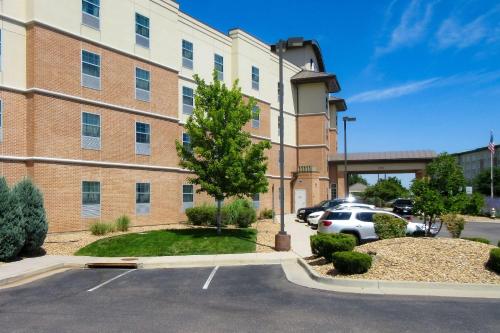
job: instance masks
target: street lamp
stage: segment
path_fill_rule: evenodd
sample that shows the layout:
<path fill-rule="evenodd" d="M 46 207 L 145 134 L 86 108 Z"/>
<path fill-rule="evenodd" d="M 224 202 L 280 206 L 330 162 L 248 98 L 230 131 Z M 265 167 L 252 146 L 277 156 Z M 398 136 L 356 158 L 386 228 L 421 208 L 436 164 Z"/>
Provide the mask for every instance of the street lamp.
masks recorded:
<path fill-rule="evenodd" d="M 347 122 L 352 122 L 356 121 L 356 117 L 349 117 L 345 116 L 343 117 L 344 131 L 344 178 L 345 192 L 344 196 L 347 198 L 349 195 L 348 175 L 347 162 L 347 131 L 346 133 L 347 127 Z"/>
<path fill-rule="evenodd" d="M 280 165 L 280 186 L 279 190 L 280 198 L 279 196 L 280 206 L 280 232 L 275 235 L 275 249 L 278 251 L 289 251 L 291 247 L 291 237 L 286 233 L 285 228 L 284 213 L 285 215 L 284 202 L 284 114 L 283 108 L 284 104 L 283 65 L 283 54 L 286 50 L 286 48 L 302 47 L 304 42 L 303 37 L 295 37 L 284 40 L 279 40 L 276 46 L 279 59 L 279 83 L 278 87 L 279 103 L 279 121 L 280 143 L 279 157 Z"/>

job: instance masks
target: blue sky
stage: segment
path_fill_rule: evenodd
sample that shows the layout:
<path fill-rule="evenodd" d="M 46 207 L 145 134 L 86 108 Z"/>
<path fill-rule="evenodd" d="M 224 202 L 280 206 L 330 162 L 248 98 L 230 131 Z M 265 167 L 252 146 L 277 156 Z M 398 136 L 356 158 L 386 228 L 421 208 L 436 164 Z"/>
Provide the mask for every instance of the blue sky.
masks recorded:
<path fill-rule="evenodd" d="M 438 0 L 434 1 L 414 0 L 334 0 L 319 1 L 277 0 L 230 1 L 226 0 L 180 0 L 181 10 L 224 32 L 237 26 L 268 43 L 291 36 L 303 36 L 308 39 L 316 39 L 320 43 L 328 71 L 337 74 L 342 90 L 337 94 L 347 100 L 349 116 L 357 116 L 358 122 L 349 125 L 349 150 L 358 152 L 427 149 L 432 149 L 438 152 L 456 152 L 488 145 L 490 129 L 496 133 L 496 142 L 500 142 L 500 2 L 496 0 Z M 342 139 L 338 148 L 343 149 Z"/>

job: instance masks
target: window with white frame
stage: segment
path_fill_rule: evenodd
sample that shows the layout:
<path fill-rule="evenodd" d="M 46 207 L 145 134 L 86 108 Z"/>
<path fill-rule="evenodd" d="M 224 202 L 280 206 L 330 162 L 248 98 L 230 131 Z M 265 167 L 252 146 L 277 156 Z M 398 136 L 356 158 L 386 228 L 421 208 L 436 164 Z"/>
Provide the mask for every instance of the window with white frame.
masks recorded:
<path fill-rule="evenodd" d="M 252 201 L 254 209 L 258 210 L 260 207 L 260 195 L 259 193 L 252 195 Z"/>
<path fill-rule="evenodd" d="M 81 147 L 84 149 L 101 150 L 101 122 L 99 114 L 90 113 L 86 112 L 82 112 L 82 128 Z"/>
<path fill-rule="evenodd" d="M 96 181 L 82 181 L 82 210 L 81 215 L 85 218 L 95 218 L 100 216 L 101 212 L 101 189 L 100 182 Z"/>
<path fill-rule="evenodd" d="M 182 66 L 185 68 L 189 69 L 193 69 L 193 44 L 190 42 L 186 40 L 182 40 Z"/>
<path fill-rule="evenodd" d="M 224 70 L 224 61 L 223 56 L 222 56 L 218 54 L 214 54 L 214 68 L 217 74 L 217 77 L 219 81 L 223 81 L 224 75 L 223 76 Z"/>
<path fill-rule="evenodd" d="M 259 128 L 260 126 L 260 109 L 258 106 L 254 106 L 252 110 L 252 128 Z"/>
<path fill-rule="evenodd" d="M 182 141 L 183 147 L 187 149 L 187 150 L 191 150 L 191 139 L 189 134 L 184 132 L 182 134 Z"/>
<path fill-rule="evenodd" d="M 136 44 L 146 48 L 149 48 L 150 42 L 150 20 L 149 18 L 138 13 L 136 13 L 135 16 L 135 20 L 136 40 Z"/>
<path fill-rule="evenodd" d="M 151 198 L 150 187 L 150 183 L 136 183 L 136 214 L 139 215 L 146 215 L 150 213 L 150 207 L 151 203 L 150 202 Z"/>
<path fill-rule="evenodd" d="M 150 72 L 146 70 L 137 67 L 135 68 L 136 88 L 135 92 L 136 98 L 136 99 L 148 102 L 150 101 Z"/>
<path fill-rule="evenodd" d="M 183 211 L 185 211 L 185 209 L 193 207 L 194 203 L 194 186 L 192 185 L 183 185 L 182 188 L 183 194 L 182 192 L 183 204 Z"/>
<path fill-rule="evenodd" d="M 4 101 L 0 100 L 0 142 L 4 141 L 3 140 L 3 136 L 4 120 L 3 116 L 4 114 L 3 106 L 3 102 Z"/>
<path fill-rule="evenodd" d="M 136 154 L 141 155 L 150 155 L 150 134 L 151 136 L 150 128 L 150 124 L 140 122 L 136 122 Z"/>
<path fill-rule="evenodd" d="M 100 0 L 82 0 L 82 24 L 83 24 L 92 28 L 99 30 L 100 26 Z"/>
<path fill-rule="evenodd" d="M 260 74 L 259 68 L 252 66 L 252 71 L 251 75 L 252 83 L 252 88 L 256 90 L 259 90 Z"/>
<path fill-rule="evenodd" d="M 82 86 L 89 88 L 94 89 L 100 90 L 101 86 L 101 59 L 100 55 L 82 49 Z"/>
<path fill-rule="evenodd" d="M 191 115 L 193 111 L 194 105 L 194 90 L 191 88 L 183 86 L 182 91 L 182 100 L 183 106 L 182 111 L 183 109 L 183 114 Z"/>

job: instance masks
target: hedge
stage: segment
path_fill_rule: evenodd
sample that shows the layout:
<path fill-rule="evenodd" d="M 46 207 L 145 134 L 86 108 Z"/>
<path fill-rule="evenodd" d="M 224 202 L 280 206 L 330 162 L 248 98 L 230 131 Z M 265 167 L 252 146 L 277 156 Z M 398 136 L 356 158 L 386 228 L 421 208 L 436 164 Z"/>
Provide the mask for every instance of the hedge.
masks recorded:
<path fill-rule="evenodd" d="M 486 244 L 490 244 L 490 241 L 487 239 L 479 237 L 463 237 L 462 239 L 471 241 L 478 242 Z"/>
<path fill-rule="evenodd" d="M 379 239 L 389 239 L 394 238 L 405 237 L 406 235 L 407 222 L 397 217 L 386 214 L 375 214 L 373 219 L 375 231 Z"/>
<path fill-rule="evenodd" d="M 371 267 L 372 263 L 372 259 L 370 255 L 363 253 L 356 252 L 350 251 L 343 251 L 334 253 L 332 259 L 335 269 L 339 272 L 343 274 L 359 274 L 366 273 Z"/>
<path fill-rule="evenodd" d="M 257 214 L 250 201 L 242 199 L 238 199 L 222 207 L 221 214 L 221 223 L 223 226 L 233 224 L 243 228 L 249 227 L 257 218 Z M 202 204 L 204 205 L 186 209 L 186 214 L 188 218 L 188 222 L 194 225 L 216 226 L 217 208 L 215 205 Z"/>
<path fill-rule="evenodd" d="M 354 236 L 346 234 L 337 233 L 335 234 L 319 234 L 310 238 L 311 248 L 313 253 L 325 258 L 329 263 L 332 259 L 333 253 L 343 251 L 352 251 L 356 245 L 356 240 Z"/>

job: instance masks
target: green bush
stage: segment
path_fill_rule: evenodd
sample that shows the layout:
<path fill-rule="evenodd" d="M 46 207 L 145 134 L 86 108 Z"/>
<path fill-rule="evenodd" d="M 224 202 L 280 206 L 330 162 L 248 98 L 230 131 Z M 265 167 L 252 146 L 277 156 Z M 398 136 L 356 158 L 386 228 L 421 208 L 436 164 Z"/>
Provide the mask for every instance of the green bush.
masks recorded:
<path fill-rule="evenodd" d="M 394 238 L 405 237 L 406 235 L 407 222 L 399 218 L 386 214 L 375 214 L 373 219 L 375 231 L 379 239 L 389 239 Z"/>
<path fill-rule="evenodd" d="M 489 268 L 497 273 L 499 273 L 500 275 L 500 248 L 495 248 L 490 250 L 490 254 L 489 259 L 486 265 Z"/>
<path fill-rule="evenodd" d="M 4 261 L 12 259 L 16 257 L 24 246 L 25 240 L 25 233 L 24 226 L 25 222 L 22 213 L 17 197 L 10 191 L 4 178 L 0 178 L 0 261 Z"/>
<path fill-rule="evenodd" d="M 471 241 L 478 242 L 486 244 L 490 244 L 490 241 L 487 239 L 479 237 L 464 237 L 461 239 L 463 239 Z"/>
<path fill-rule="evenodd" d="M 464 214 L 473 215 L 479 215 L 484 207 L 485 205 L 485 201 L 484 196 L 479 193 L 476 192 L 471 195 L 468 199 L 463 212 Z"/>
<path fill-rule="evenodd" d="M 356 240 L 354 236 L 345 234 L 318 234 L 318 237 L 316 241 L 316 250 L 318 255 L 324 257 L 329 263 L 332 259 L 332 254 L 336 252 L 347 251 L 352 251 L 356 245 Z"/>
<path fill-rule="evenodd" d="M 274 214 L 272 209 L 263 209 L 260 214 L 260 219 L 272 219 Z"/>
<path fill-rule="evenodd" d="M 246 228 L 256 221 L 256 211 L 253 209 L 245 208 L 239 212 L 239 214 L 237 222 L 238 227 L 242 228 Z"/>
<path fill-rule="evenodd" d="M 188 218 L 188 222 L 192 224 L 197 226 L 206 225 L 216 225 L 216 216 L 217 208 L 212 205 L 203 204 L 203 205 L 186 209 L 186 214 Z"/>
<path fill-rule="evenodd" d="M 335 269 L 339 272 L 343 274 L 359 274 L 366 273 L 370 268 L 372 264 L 372 259 L 370 255 L 363 253 L 348 251 L 343 251 L 334 253 L 332 259 Z"/>
<path fill-rule="evenodd" d="M 500 239 L 497 244 L 497 245 L 500 249 Z"/>
<path fill-rule="evenodd" d="M 131 222 L 130 218 L 126 215 L 121 215 L 115 222 L 115 226 L 117 231 L 119 231 L 123 232 L 128 231 L 130 226 Z"/>
<path fill-rule="evenodd" d="M 250 212 L 251 210 L 256 217 L 256 213 L 252 203 L 248 200 L 244 199 L 237 199 L 224 206 L 223 209 L 225 213 L 225 223 L 231 225 L 240 225 L 240 220 L 241 218 L 246 219 L 251 218 L 252 214 Z M 244 225 L 246 221 L 243 221 L 241 224 Z M 246 215 L 243 218 L 242 214 Z M 249 223 L 253 223 L 255 220 Z"/>
<path fill-rule="evenodd" d="M 25 237 L 25 241 L 23 251 L 28 252 L 33 252 L 39 249 L 43 244 L 47 234 L 48 227 L 42 194 L 30 179 L 26 178 L 17 184 L 12 190 L 12 194 L 16 196 L 17 200 L 25 221 L 24 225 Z"/>
<path fill-rule="evenodd" d="M 310 238 L 310 242 L 311 250 L 314 255 L 318 255 L 319 253 L 319 249 L 318 251 L 319 245 L 319 239 L 321 235 L 322 234 L 318 234 L 314 235 L 311 235 Z"/>
<path fill-rule="evenodd" d="M 442 216 L 441 215 L 441 220 L 448 230 L 454 239 L 455 238 L 460 238 L 461 233 L 464 229 L 464 227 L 466 222 L 464 218 L 457 215 L 458 214 L 451 213 L 450 214 L 446 214 Z"/>
<path fill-rule="evenodd" d="M 94 235 L 98 235 L 98 236 L 107 234 L 115 231 L 115 227 L 113 224 L 104 222 L 96 222 L 92 224 L 91 223 L 90 230 L 93 236 Z"/>

